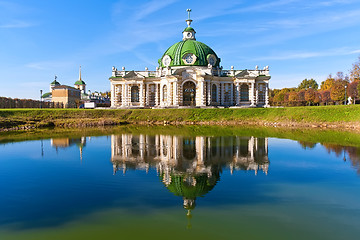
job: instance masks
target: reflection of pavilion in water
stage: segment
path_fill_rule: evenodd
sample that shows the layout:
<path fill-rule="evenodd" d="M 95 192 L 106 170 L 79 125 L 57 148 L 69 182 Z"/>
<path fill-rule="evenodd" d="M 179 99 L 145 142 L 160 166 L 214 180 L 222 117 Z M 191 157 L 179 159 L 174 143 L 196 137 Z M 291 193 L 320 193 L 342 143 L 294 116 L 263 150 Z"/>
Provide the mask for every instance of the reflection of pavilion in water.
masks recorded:
<path fill-rule="evenodd" d="M 177 196 L 182 196 L 184 200 L 184 208 L 190 210 L 195 207 L 195 201 L 196 197 L 202 196 L 212 190 L 220 178 L 220 174 L 224 168 L 229 168 L 231 173 L 235 170 L 245 170 L 254 171 L 256 175 L 260 169 L 267 175 L 269 165 L 268 154 L 268 138 L 243 137 L 235 136 L 209 137 L 200 136 L 196 137 L 189 137 L 162 135 L 151 136 L 147 135 L 138 135 L 124 134 L 122 135 L 112 135 L 111 139 L 112 145 L 112 156 L 111 160 L 113 164 L 114 174 L 119 170 L 125 172 L 129 169 L 140 169 L 148 171 L 149 168 L 156 168 L 157 171 L 162 181 L 169 190 Z"/>

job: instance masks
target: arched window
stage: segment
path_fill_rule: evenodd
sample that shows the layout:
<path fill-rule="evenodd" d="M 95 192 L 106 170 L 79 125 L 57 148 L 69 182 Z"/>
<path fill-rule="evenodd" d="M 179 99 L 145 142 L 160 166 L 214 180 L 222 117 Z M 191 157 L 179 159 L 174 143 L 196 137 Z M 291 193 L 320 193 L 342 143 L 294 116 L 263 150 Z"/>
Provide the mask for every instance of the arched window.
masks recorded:
<path fill-rule="evenodd" d="M 212 102 L 217 102 L 217 87 L 214 83 L 212 86 L 211 99 Z"/>
<path fill-rule="evenodd" d="M 259 84 L 258 87 L 258 101 L 261 102 L 265 102 L 265 88 L 264 84 Z"/>
<path fill-rule="evenodd" d="M 131 102 L 139 102 L 139 87 L 137 86 L 132 86 L 131 89 Z"/>
<path fill-rule="evenodd" d="M 240 88 L 241 101 L 249 101 L 249 86 L 246 84 L 242 84 Z"/>
<path fill-rule="evenodd" d="M 163 87 L 163 102 L 167 102 L 167 87 L 165 84 Z"/>
<path fill-rule="evenodd" d="M 195 83 L 191 82 L 192 81 L 187 81 L 183 86 L 183 105 L 186 106 L 195 106 L 196 104 L 195 100 L 196 98 L 196 87 Z"/>

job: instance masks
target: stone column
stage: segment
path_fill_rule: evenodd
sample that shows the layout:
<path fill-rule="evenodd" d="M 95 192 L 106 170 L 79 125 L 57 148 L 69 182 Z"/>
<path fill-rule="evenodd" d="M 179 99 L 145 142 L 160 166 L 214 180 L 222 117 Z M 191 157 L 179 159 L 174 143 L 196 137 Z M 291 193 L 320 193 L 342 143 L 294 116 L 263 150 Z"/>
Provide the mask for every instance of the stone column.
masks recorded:
<path fill-rule="evenodd" d="M 149 106 L 150 104 L 150 84 L 145 84 L 146 92 L 145 102 L 145 106 Z"/>
<path fill-rule="evenodd" d="M 225 91 L 224 86 L 226 84 L 222 83 L 220 84 L 221 88 L 220 91 L 221 91 L 220 95 L 221 93 L 220 97 L 221 95 L 220 101 L 220 105 L 224 105 L 224 91 L 225 93 L 224 89 Z"/>
<path fill-rule="evenodd" d="M 115 107 L 115 87 L 113 83 L 111 83 L 111 107 Z"/>
<path fill-rule="evenodd" d="M 220 90 L 220 84 L 216 84 L 217 88 L 217 92 L 216 99 L 217 104 L 215 105 L 220 105 L 220 97 L 219 96 L 221 95 Z"/>
<path fill-rule="evenodd" d="M 158 92 L 158 85 L 159 84 L 155 83 L 155 106 L 158 106 L 159 105 Z M 160 94 L 161 96 L 161 93 Z"/>
<path fill-rule="evenodd" d="M 269 98 L 268 91 L 269 91 L 268 87 L 268 83 L 266 83 L 265 92 L 265 107 L 270 107 L 269 102 Z"/>
<path fill-rule="evenodd" d="M 239 82 L 236 86 L 236 105 L 239 106 L 240 106 L 240 86 Z"/>
<path fill-rule="evenodd" d="M 206 95 L 204 94 L 205 90 L 205 81 L 203 80 L 201 80 L 198 82 L 199 86 L 198 90 L 199 94 L 199 105 L 196 106 L 206 106 Z"/>
<path fill-rule="evenodd" d="M 258 105 L 259 99 L 259 95 L 258 84 L 256 84 L 256 88 L 255 101 L 255 105 Z"/>
<path fill-rule="evenodd" d="M 231 106 L 234 105 L 234 89 L 233 91 L 234 87 L 234 84 L 232 83 L 230 83 L 230 104 Z"/>
<path fill-rule="evenodd" d="M 160 105 L 163 106 L 164 104 L 163 98 L 164 99 L 163 85 L 160 84 Z M 157 89 L 157 84 L 156 87 Z"/>
<path fill-rule="evenodd" d="M 249 89 L 250 95 L 249 93 L 249 98 L 251 99 L 249 99 L 251 103 L 250 106 L 255 106 L 254 91 L 255 85 L 253 81 L 251 84 L 251 89 Z"/>
<path fill-rule="evenodd" d="M 211 104 L 211 84 L 209 81 L 207 84 L 207 105 L 210 106 Z"/>
<path fill-rule="evenodd" d="M 140 91 L 139 95 L 140 101 L 140 107 L 144 107 L 145 103 L 144 92 L 144 83 L 141 83 L 140 86 Z"/>
<path fill-rule="evenodd" d="M 178 84 L 176 80 L 174 83 L 173 99 L 173 105 L 178 106 L 179 106 L 178 97 Z"/>

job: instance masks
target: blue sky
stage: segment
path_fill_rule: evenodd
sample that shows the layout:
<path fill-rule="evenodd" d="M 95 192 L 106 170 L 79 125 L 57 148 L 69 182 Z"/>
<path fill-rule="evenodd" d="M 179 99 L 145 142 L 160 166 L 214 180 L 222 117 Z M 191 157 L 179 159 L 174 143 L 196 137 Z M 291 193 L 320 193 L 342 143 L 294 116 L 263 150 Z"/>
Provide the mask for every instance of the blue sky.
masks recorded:
<path fill-rule="evenodd" d="M 111 74 L 111 67 L 116 66 L 119 70 L 123 65 L 128 70 L 142 70 L 146 67 L 154 71 L 158 60 L 169 46 L 182 39 L 181 31 L 186 27 L 187 7 L 192 9 L 193 26 L 197 32 L 196 39 L 210 46 L 221 59 L 224 69 L 229 69 L 232 65 L 237 69 L 254 69 L 256 64 L 262 68 L 269 65 L 271 77 L 270 88 L 295 87 L 305 78 L 313 78 L 320 84 L 330 73 L 335 74 L 339 71 L 347 73 L 360 54 L 360 0 L 311 0 L 235 1 L 228 0 L 218 1 L 156 0 L 151 1 L 81 0 L 0 0 L 0 96 L 38 99 L 40 88 L 47 91 L 56 74 L 61 84 L 72 85 L 78 78 L 78 67 L 82 65 L 82 76 L 89 90 L 105 91 L 110 89 L 108 78 Z"/>

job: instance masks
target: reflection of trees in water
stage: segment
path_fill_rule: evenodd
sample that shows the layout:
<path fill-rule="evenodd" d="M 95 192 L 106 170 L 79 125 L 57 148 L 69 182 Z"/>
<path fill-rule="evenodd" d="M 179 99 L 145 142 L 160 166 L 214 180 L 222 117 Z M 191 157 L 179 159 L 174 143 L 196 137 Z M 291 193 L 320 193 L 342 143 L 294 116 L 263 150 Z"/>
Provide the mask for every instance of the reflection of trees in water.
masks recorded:
<path fill-rule="evenodd" d="M 353 167 L 357 169 L 358 174 L 360 174 L 360 148 L 356 147 L 346 146 L 345 147 L 337 144 L 325 143 L 320 144 L 324 146 L 328 153 L 335 153 L 337 157 L 343 157 L 344 162 L 345 161 L 350 160 Z M 298 142 L 302 147 L 304 149 L 311 149 L 315 147 L 317 143 L 308 142 L 302 141 L 298 141 Z M 346 156 L 347 154 L 348 158 Z"/>
<path fill-rule="evenodd" d="M 345 161 L 350 160 L 353 167 L 357 169 L 357 173 L 360 174 L 360 148 L 348 146 L 345 147 L 343 146 L 332 144 L 325 144 L 324 142 L 323 146 L 327 149 L 328 153 L 334 152 L 335 153 L 337 157 L 339 157 L 343 156 L 343 160 Z M 346 156 L 347 154 L 348 158 Z"/>
<path fill-rule="evenodd" d="M 298 142 L 302 147 L 304 149 L 313 149 L 316 145 L 317 143 L 302 141 L 298 141 Z"/>

